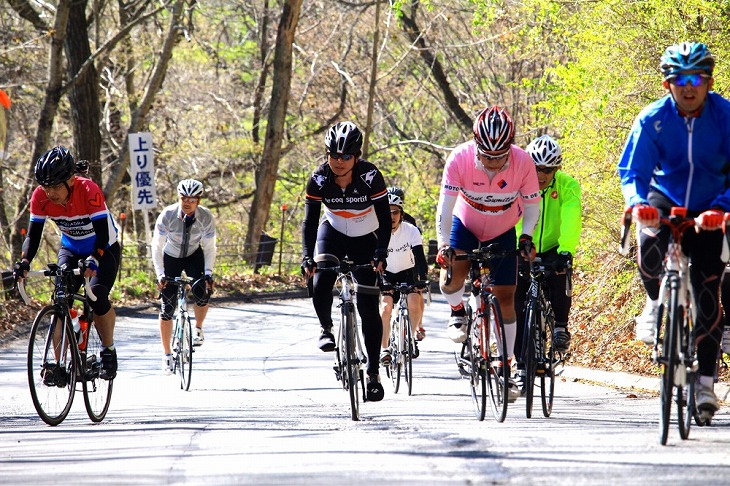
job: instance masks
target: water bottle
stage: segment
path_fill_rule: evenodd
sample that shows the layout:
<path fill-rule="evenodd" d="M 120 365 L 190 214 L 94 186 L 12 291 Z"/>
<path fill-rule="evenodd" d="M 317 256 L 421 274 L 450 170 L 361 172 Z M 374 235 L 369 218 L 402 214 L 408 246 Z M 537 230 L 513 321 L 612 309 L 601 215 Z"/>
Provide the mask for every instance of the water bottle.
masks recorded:
<path fill-rule="evenodd" d="M 78 318 L 80 330 L 80 337 L 78 340 L 79 349 L 82 351 L 85 351 L 87 346 L 88 332 L 89 327 L 87 321 L 83 315 Z"/>
<path fill-rule="evenodd" d="M 75 332 L 78 338 L 79 335 L 80 325 L 79 321 L 78 312 L 74 307 L 69 310 L 71 318 L 74 332 Z"/>

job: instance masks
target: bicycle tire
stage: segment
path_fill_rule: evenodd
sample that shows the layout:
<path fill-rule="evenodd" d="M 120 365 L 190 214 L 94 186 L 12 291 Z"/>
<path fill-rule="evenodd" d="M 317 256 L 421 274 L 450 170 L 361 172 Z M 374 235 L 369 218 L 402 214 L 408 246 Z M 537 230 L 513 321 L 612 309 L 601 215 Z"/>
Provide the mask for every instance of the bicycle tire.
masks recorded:
<path fill-rule="evenodd" d="M 351 409 L 351 416 L 353 421 L 359 421 L 359 389 L 358 382 L 359 378 L 358 359 L 356 345 L 355 326 L 354 307 L 352 303 L 348 303 L 345 325 L 346 371 Z"/>
<path fill-rule="evenodd" d="M 33 404 L 40 418 L 47 424 L 53 426 L 59 425 L 67 416 L 73 403 L 77 377 L 77 372 L 79 368 L 76 339 L 70 321 L 66 318 L 66 314 L 55 305 L 48 305 L 40 310 L 33 322 L 30 333 L 27 355 L 27 376 Z M 50 368 L 49 365 L 58 364 L 58 357 L 54 351 L 52 334 L 61 343 L 66 343 L 63 350 L 65 365 L 61 368 Z M 53 377 L 44 379 L 49 373 L 48 369 L 52 369 Z"/>
<path fill-rule="evenodd" d="M 539 337 L 542 349 L 542 357 L 538 371 L 542 372 L 540 379 L 542 409 L 544 417 L 548 418 L 551 414 L 554 401 L 555 379 L 555 363 L 556 365 L 555 351 L 553 347 L 554 329 L 555 324 L 552 310 L 545 312 L 551 304 L 546 301 L 542 317 L 544 326 L 544 330 Z"/>
<path fill-rule="evenodd" d="M 471 395 L 477 420 L 483 421 L 486 415 L 487 403 L 487 391 L 488 383 L 486 372 L 485 360 L 482 353 L 483 347 L 481 343 L 484 338 L 482 319 L 477 317 L 472 313 L 468 318 L 467 327 L 467 339 L 465 345 L 468 355 L 469 360 L 470 382 Z"/>
<path fill-rule="evenodd" d="M 679 329 L 679 340 L 681 347 L 684 361 L 678 364 L 684 368 L 684 385 L 676 385 L 677 418 L 680 438 L 684 440 L 688 439 L 692 422 L 694 403 L 694 382 L 696 378 L 695 373 L 692 368 L 695 360 L 695 341 L 693 335 L 693 327 L 691 321 L 692 308 L 684 309 L 683 316 L 682 325 Z"/>
<path fill-rule="evenodd" d="M 413 371 L 412 366 L 414 350 L 413 348 L 412 331 L 409 315 L 407 309 L 403 315 L 403 335 L 402 339 L 403 349 L 403 366 L 404 376 L 407 386 L 408 395 L 411 396 L 412 392 L 413 378 L 412 373 Z"/>
<path fill-rule="evenodd" d="M 664 334 L 662 341 L 662 355 L 660 362 L 662 369 L 660 383 L 660 409 L 659 432 L 660 444 L 666 445 L 670 423 L 671 409 L 671 404 L 674 398 L 674 382 L 675 364 L 677 360 L 676 329 L 679 311 L 678 302 L 678 289 L 679 283 L 676 278 L 670 278 L 669 283 L 669 290 L 668 307 L 665 318 Z M 663 316 L 661 307 L 658 315 Z"/>
<path fill-rule="evenodd" d="M 89 320 L 89 324 L 86 351 L 81 353 L 82 362 L 80 369 L 83 374 L 83 388 L 84 402 L 87 414 L 91 421 L 97 423 L 102 421 L 105 417 L 108 411 L 110 405 L 113 388 L 113 380 L 104 380 L 99 377 L 101 369 L 101 352 L 103 348 L 101 339 L 93 320 Z"/>
<path fill-rule="evenodd" d="M 395 394 L 399 393 L 400 385 L 402 366 L 401 339 L 400 337 L 402 333 L 401 331 L 400 314 L 392 321 L 391 336 L 391 356 L 390 373 L 391 381 Z"/>
<path fill-rule="evenodd" d="M 193 337 L 192 324 L 190 318 L 186 312 L 181 312 L 178 317 L 179 324 L 182 328 L 182 337 L 179 343 L 179 347 L 175 357 L 180 380 L 180 388 L 185 391 L 189 391 L 191 380 L 193 361 Z"/>
<path fill-rule="evenodd" d="M 522 352 L 522 356 L 525 368 L 525 380 L 524 385 L 526 412 L 526 417 L 531 419 L 533 406 L 534 392 L 538 362 L 541 358 L 538 354 L 540 350 L 535 341 L 541 337 L 538 332 L 537 311 L 538 313 L 537 303 L 532 297 L 527 304 L 525 319 L 524 345 Z"/>
<path fill-rule="evenodd" d="M 494 316 L 494 329 L 484 324 L 481 331 L 482 355 L 485 361 L 485 366 L 488 366 L 487 384 L 490 400 L 490 407 L 496 422 L 503 422 L 506 417 L 508 402 L 507 391 L 510 369 L 508 360 L 507 347 L 505 336 L 505 330 L 500 307 L 496 297 L 490 293 L 487 298 L 482 297 L 482 318 L 484 323 L 490 322 L 490 316 Z M 490 339 L 493 334 L 494 340 Z"/>

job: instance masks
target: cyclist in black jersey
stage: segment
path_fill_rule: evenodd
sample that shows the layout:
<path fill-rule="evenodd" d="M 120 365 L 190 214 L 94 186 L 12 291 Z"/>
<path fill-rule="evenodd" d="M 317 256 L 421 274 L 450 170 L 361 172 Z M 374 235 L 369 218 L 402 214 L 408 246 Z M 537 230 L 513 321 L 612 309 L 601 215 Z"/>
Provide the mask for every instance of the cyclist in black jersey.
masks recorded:
<path fill-rule="evenodd" d="M 327 265 L 326 260 L 315 264 L 314 256 L 330 254 L 341 260 L 347 256 L 356 264 L 372 263 L 373 269 L 361 269 L 353 272 L 356 280 L 357 307 L 362 323 L 362 329 L 368 360 L 367 398 L 371 401 L 383 400 L 384 391 L 379 375 L 379 355 L 382 331 L 379 309 L 379 291 L 375 274 L 385 270 L 391 227 L 388 199 L 384 178 L 375 165 L 361 158 L 362 134 L 356 125 L 350 122 L 339 122 L 329 129 L 325 138 L 327 160 L 314 171 L 306 186 L 305 218 L 303 224 L 303 256 L 302 269 L 305 275 L 312 278 L 312 292 L 313 304 L 321 325 L 319 346 L 322 351 L 333 351 L 335 346 L 332 330 L 332 290 L 336 276 L 333 272 L 316 272 L 317 265 Z M 320 224 L 320 213 L 324 205 L 324 217 Z"/>

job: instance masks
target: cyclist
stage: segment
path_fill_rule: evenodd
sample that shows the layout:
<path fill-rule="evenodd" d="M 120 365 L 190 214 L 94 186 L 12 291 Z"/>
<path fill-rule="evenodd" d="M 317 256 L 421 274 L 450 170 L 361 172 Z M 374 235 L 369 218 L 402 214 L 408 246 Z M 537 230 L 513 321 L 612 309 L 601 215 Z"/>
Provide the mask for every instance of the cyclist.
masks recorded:
<path fill-rule="evenodd" d="M 374 164 L 360 158 L 363 136 L 358 127 L 351 122 L 339 122 L 328 129 L 325 137 L 326 161 L 315 169 L 306 186 L 305 218 L 303 224 L 303 253 L 302 270 L 307 277 L 312 277 L 312 292 L 313 304 L 321 326 L 319 346 L 322 351 L 329 352 L 334 350 L 335 344 L 332 328 L 332 291 L 336 277 L 333 272 L 316 272 L 317 265 L 326 266 L 329 262 L 314 263 L 313 256 L 332 255 L 341 260 L 347 256 L 356 264 L 372 263 L 374 271 L 366 268 L 355 271 L 357 303 L 367 355 L 367 398 L 371 401 L 381 401 L 385 393 L 379 377 L 379 354 L 382 335 L 382 326 L 379 311 L 379 290 L 376 280 L 376 273 L 385 270 L 391 223 L 386 187 L 382 174 Z M 320 212 L 324 205 L 324 217 L 320 224 Z"/>
<path fill-rule="evenodd" d="M 417 282 L 416 276 L 420 282 L 427 280 L 427 265 L 423 249 L 423 238 L 418 229 L 412 224 L 403 220 L 404 208 L 404 201 L 398 188 L 392 187 L 387 189 L 392 221 L 390 242 L 388 247 L 387 270 L 384 274 L 384 278 L 387 283 L 393 285 L 401 283 L 413 284 Z M 391 288 L 382 291 L 381 314 L 383 329 L 381 363 L 386 366 L 390 365 L 392 358 L 388 344 L 390 337 L 390 324 L 394 303 L 398 301 L 400 296 L 398 291 Z M 419 352 L 416 342 L 420 331 L 422 318 L 424 310 L 424 300 L 420 292 L 409 293 L 407 299 L 412 335 L 416 337 L 414 344 L 414 357 L 418 356 Z"/>
<path fill-rule="evenodd" d="M 636 338 L 647 343 L 653 343 L 659 295 L 659 277 L 669 238 L 669 229 L 659 226 L 659 215 L 667 216 L 672 206 L 686 206 L 689 216 L 698 218 L 698 231 L 690 230 L 684 234 L 682 248 L 690 260 L 690 278 L 696 301 L 696 323 L 699 375 L 696 397 L 698 409 L 712 414 L 719 408 L 713 388 L 717 354 L 722 332 L 719 303 L 719 288 L 724 267 L 720 258 L 721 250 L 723 211 L 730 211 L 730 191 L 727 187 L 727 168 L 730 161 L 730 102 L 712 91 L 715 59 L 705 44 L 694 42 L 684 42 L 668 47 L 662 55 L 660 65 L 666 95 L 643 109 L 634 122 L 618 165 L 623 195 L 637 222 L 639 249 L 637 257 L 639 271 L 647 296 L 645 311 L 636 318 Z"/>
<path fill-rule="evenodd" d="M 580 237 L 582 226 L 581 191 L 579 183 L 571 176 L 560 170 L 562 162 L 562 151 L 557 142 L 548 135 L 542 135 L 531 142 L 526 149 L 534 162 L 540 188 L 541 202 L 540 216 L 533 232 L 533 239 L 537 254 L 544 262 L 554 262 L 557 273 L 548 275 L 546 279 L 547 294 L 555 315 L 555 325 L 553 343 L 555 350 L 560 353 L 566 353 L 569 349 L 571 337 L 568 327 L 568 320 L 571 304 L 571 297 L 566 296 L 566 275 L 565 270 L 572 262 Z M 520 325 L 524 321 L 524 308 L 529 282 L 527 278 L 519 278 L 516 292 L 515 307 Z M 519 325 L 516 343 L 517 353 L 521 351 L 524 326 Z M 518 232 L 521 227 L 521 221 L 517 226 Z"/>
<path fill-rule="evenodd" d="M 214 283 L 212 275 L 217 251 L 215 222 L 211 211 L 199 204 L 204 192 L 203 183 L 194 179 L 186 179 L 179 182 L 177 189 L 180 201 L 164 208 L 156 221 L 152 242 L 152 259 L 160 290 L 161 306 L 159 321 L 161 339 L 164 352 L 163 369 L 166 373 L 173 373 L 173 359 L 171 351 L 172 318 L 177 306 L 177 286 L 167 284 L 167 279 L 173 279 L 180 276 L 184 270 L 187 276 L 195 281 L 191 289 L 195 301 L 194 312 L 196 325 L 193 346 L 201 346 L 204 341 L 203 324 L 208 311 L 208 304 Z"/>
<path fill-rule="evenodd" d="M 515 129 L 513 121 L 505 110 L 496 105 L 483 110 L 475 119 L 473 127 L 474 139 L 457 146 L 446 161 L 437 209 L 438 263 L 445 269 L 452 247 L 458 254 L 473 250 L 481 245 L 498 243 L 502 250 L 515 250 L 515 241 L 523 257 L 530 257 L 534 252 L 532 233 L 538 218 L 540 197 L 538 181 L 533 162 L 527 152 L 513 144 Z M 492 261 L 493 292 L 500 305 L 505 329 L 508 358 L 512 358 L 517 330 L 514 300 L 517 270 L 517 255 L 509 255 Z M 440 279 L 440 290 L 451 307 L 451 316 L 446 334 L 458 344 L 466 339 L 466 316 L 462 298 L 470 265 L 468 260 L 453 261 L 452 279 L 448 286 L 445 282 L 446 270 L 442 269 Z M 513 400 L 520 395 L 516 385 L 512 380 L 509 385 L 509 399 Z M 522 215 L 523 219 L 522 231 L 518 241 L 515 226 Z"/>
<path fill-rule="evenodd" d="M 107 207 L 103 193 L 97 184 L 89 179 L 75 174 L 76 164 L 70 151 L 62 146 L 56 146 L 45 153 L 37 161 L 34 169 L 35 179 L 40 185 L 33 191 L 30 202 L 30 220 L 21 258 L 15 265 L 15 277 L 24 279 L 39 248 L 46 220 L 53 220 L 61 234 L 61 245 L 58 252 L 58 265 L 76 266 L 83 260 L 84 276 L 90 278 L 90 286 L 97 299 L 88 303 L 94 311 L 94 321 L 102 342 L 100 378 L 108 380 L 115 378 L 118 366 L 116 349 L 114 343 L 115 311 L 108 297 L 116 278 L 121 251 L 117 238 L 117 227 Z M 81 275 L 72 287 L 71 291 L 77 292 L 83 282 Z"/>

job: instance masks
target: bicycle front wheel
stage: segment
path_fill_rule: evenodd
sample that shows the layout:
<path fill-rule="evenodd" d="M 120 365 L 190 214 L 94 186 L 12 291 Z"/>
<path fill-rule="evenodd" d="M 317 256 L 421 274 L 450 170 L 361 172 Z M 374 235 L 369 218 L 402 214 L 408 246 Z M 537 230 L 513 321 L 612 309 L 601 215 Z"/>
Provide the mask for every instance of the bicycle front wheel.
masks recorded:
<path fill-rule="evenodd" d="M 85 407 L 88 415 L 91 421 L 97 423 L 104 419 L 108 411 L 111 399 L 113 387 L 113 380 L 104 380 L 99 377 L 101 369 L 101 352 L 103 348 L 100 336 L 96 327 L 92 320 L 89 324 L 86 351 L 81 355 L 83 362 L 81 368 L 83 375 L 83 390 Z"/>
<path fill-rule="evenodd" d="M 537 303 L 532 299 L 527 305 L 525 317 L 524 344 L 522 352 L 522 356 L 525 368 L 525 376 L 524 387 L 526 410 L 526 417 L 531 418 L 532 414 L 535 382 L 538 363 L 540 346 L 536 341 L 541 338 L 538 329 L 538 314 Z"/>
<path fill-rule="evenodd" d="M 72 405 L 79 366 L 76 340 L 70 322 L 66 320 L 64 312 L 54 305 L 50 305 L 43 308 L 36 317 L 31 328 L 27 356 L 27 376 L 33 404 L 40 418 L 48 425 L 55 426 L 59 424 L 67 417 Z"/>
<path fill-rule="evenodd" d="M 549 417 L 553 410 L 553 402 L 555 398 L 555 365 L 557 360 L 553 346 L 553 338 L 555 335 L 555 323 L 552 312 L 542 314 L 545 328 L 539 337 L 537 342 L 541 345 L 541 350 L 539 355 L 541 358 L 537 368 L 537 372 L 540 376 L 540 395 L 542 399 L 542 413 L 545 417 Z M 549 302 L 545 303 L 550 306 Z"/>
<path fill-rule="evenodd" d="M 345 370 L 348 382 L 348 386 L 351 408 L 351 416 L 353 421 L 359 421 L 359 391 L 360 387 L 358 386 L 359 374 L 358 358 L 356 344 L 356 327 L 354 313 L 354 307 L 352 303 L 349 303 L 345 319 L 345 356 Z"/>
<path fill-rule="evenodd" d="M 682 317 L 682 324 L 678 329 L 678 333 L 677 337 L 680 351 L 681 351 L 678 365 L 681 382 L 675 384 L 676 390 L 675 400 L 677 404 L 677 415 L 680 439 L 686 440 L 689 436 L 693 414 L 694 404 L 694 383 L 696 379 L 696 373 L 694 369 L 694 363 L 696 359 L 691 312 L 691 308 L 683 308 Z"/>
<path fill-rule="evenodd" d="M 404 353 L 403 354 L 404 359 L 403 362 L 404 377 L 407 385 L 408 395 L 410 396 L 412 392 L 413 379 L 412 374 L 412 362 L 414 351 L 414 347 L 412 337 L 412 332 L 410 320 L 408 313 L 406 312 L 402 315 L 403 336 L 401 339 Z"/>
<path fill-rule="evenodd" d="M 469 356 L 470 382 L 472 400 L 476 417 L 479 421 L 483 421 L 486 415 L 487 403 L 487 375 L 483 350 L 485 348 L 483 319 L 472 314 L 469 318 L 467 330 L 467 339 L 465 345 Z"/>
<path fill-rule="evenodd" d="M 400 385 L 402 366 L 402 341 L 401 337 L 402 333 L 402 323 L 399 314 L 392 322 L 390 342 L 391 356 L 391 361 L 389 367 L 389 373 L 393 387 L 394 393 L 398 393 Z"/>
<path fill-rule="evenodd" d="M 682 325 L 679 321 L 681 313 L 678 304 L 678 281 L 672 280 L 670 285 L 668 307 L 663 302 L 660 306 L 658 314 L 660 319 L 664 316 L 664 332 L 661 349 L 662 356 L 659 361 L 662 368 L 660 384 L 660 410 L 659 433 L 660 443 L 666 446 L 670 424 L 671 406 L 673 399 L 675 367 L 677 363 L 677 326 Z"/>
<path fill-rule="evenodd" d="M 508 387 L 510 371 L 504 325 L 498 301 L 494 295 L 489 295 L 486 299 L 482 297 L 483 315 L 483 321 L 481 341 L 482 352 L 487 368 L 487 387 L 490 399 L 490 407 L 496 421 L 503 422 L 506 417 L 508 401 Z"/>
<path fill-rule="evenodd" d="M 175 335 L 180 337 L 175 357 L 177 370 L 180 377 L 180 388 L 187 392 L 190 388 L 193 360 L 193 337 L 191 320 L 186 312 L 181 312 L 178 316 Z"/>

